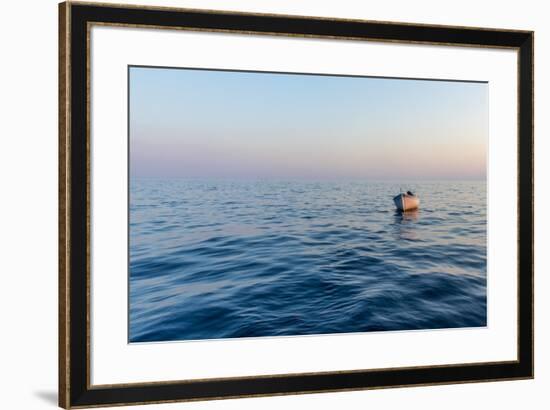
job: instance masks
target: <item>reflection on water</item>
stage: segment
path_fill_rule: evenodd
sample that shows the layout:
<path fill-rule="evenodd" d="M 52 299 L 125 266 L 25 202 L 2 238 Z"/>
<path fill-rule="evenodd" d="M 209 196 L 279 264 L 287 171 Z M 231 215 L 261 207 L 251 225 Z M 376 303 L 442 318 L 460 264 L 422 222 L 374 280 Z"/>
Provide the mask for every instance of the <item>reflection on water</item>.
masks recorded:
<path fill-rule="evenodd" d="M 397 235 L 398 239 L 413 240 L 419 239 L 416 233 L 416 228 L 415 224 L 418 220 L 420 211 L 418 210 L 405 211 L 407 212 L 396 211 L 395 216 L 395 222 Z"/>
<path fill-rule="evenodd" d="M 253 182 L 153 179 L 131 180 L 130 208 L 130 338 L 132 342 L 312 334 L 486 326 L 486 225 L 485 182 L 434 182 L 416 183 L 414 188 L 421 198 L 421 209 L 397 214 L 392 199 L 400 186 L 390 183 L 257 181 Z"/>
<path fill-rule="evenodd" d="M 404 212 L 397 211 L 396 213 L 398 214 L 400 220 L 404 222 L 414 222 L 418 220 L 419 214 L 420 212 L 417 208 L 416 210 L 412 210 Z"/>

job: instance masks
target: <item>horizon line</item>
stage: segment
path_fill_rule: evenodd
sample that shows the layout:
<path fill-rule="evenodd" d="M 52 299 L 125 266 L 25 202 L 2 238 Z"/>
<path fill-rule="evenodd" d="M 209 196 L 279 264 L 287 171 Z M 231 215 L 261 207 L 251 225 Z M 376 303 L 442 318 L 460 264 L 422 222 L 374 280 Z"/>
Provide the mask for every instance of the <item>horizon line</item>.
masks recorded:
<path fill-rule="evenodd" d="M 338 181 L 377 182 L 408 182 L 451 181 L 455 182 L 464 181 L 487 181 L 487 177 L 454 178 L 450 177 L 442 178 L 435 178 L 431 177 L 423 178 L 404 179 L 392 178 L 376 178 L 354 177 L 276 177 L 204 177 L 182 176 L 129 176 L 129 179 L 167 179 L 190 180 L 204 180 L 237 181 L 307 181 Z"/>

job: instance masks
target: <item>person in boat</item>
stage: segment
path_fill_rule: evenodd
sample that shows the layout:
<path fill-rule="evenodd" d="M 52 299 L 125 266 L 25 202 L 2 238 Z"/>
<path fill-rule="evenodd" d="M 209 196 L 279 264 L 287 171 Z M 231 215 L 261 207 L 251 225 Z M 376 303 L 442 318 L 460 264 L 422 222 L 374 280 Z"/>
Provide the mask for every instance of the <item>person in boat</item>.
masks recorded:
<path fill-rule="evenodd" d="M 415 195 L 410 191 L 405 192 L 408 194 L 406 195 L 413 196 Z"/>

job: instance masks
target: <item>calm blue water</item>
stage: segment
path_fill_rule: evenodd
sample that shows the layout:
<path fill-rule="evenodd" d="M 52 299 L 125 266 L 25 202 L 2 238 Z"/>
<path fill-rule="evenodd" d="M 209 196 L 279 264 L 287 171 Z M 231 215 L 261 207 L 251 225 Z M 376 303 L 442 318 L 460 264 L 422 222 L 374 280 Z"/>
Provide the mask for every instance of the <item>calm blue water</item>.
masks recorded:
<path fill-rule="evenodd" d="M 130 195 L 130 342 L 248 337 L 486 326 L 486 186 L 484 182 L 437 182 L 415 183 L 402 188 L 412 188 L 421 196 L 421 210 L 410 214 L 395 213 L 392 199 L 401 186 L 390 183 L 344 182 L 259 182 L 195 181 L 172 179 L 132 179 Z"/>

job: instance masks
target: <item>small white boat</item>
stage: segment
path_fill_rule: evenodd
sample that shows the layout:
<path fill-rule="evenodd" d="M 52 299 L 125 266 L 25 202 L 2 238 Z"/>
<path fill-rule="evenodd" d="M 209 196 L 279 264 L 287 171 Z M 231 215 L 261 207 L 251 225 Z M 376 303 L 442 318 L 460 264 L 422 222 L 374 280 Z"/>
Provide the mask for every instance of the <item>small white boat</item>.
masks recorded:
<path fill-rule="evenodd" d="M 395 204 L 398 211 L 404 212 L 417 209 L 420 203 L 419 197 L 409 191 L 405 192 L 407 193 L 402 193 L 393 198 Z"/>

